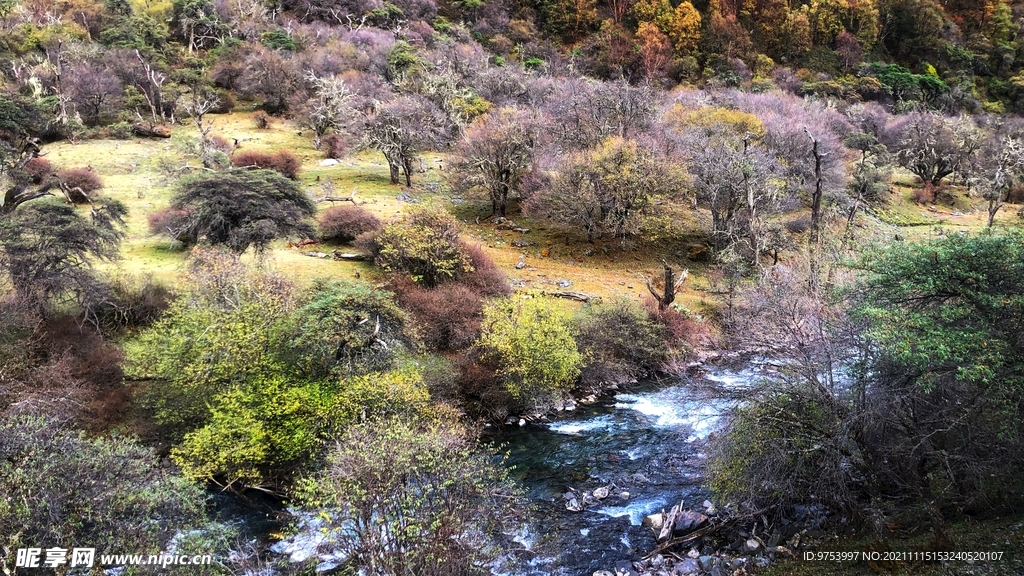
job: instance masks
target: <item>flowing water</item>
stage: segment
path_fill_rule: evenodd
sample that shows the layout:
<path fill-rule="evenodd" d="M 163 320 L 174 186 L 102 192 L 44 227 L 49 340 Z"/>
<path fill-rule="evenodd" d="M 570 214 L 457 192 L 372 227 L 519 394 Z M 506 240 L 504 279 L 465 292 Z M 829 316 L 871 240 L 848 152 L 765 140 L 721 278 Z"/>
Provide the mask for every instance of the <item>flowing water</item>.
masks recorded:
<path fill-rule="evenodd" d="M 490 430 L 485 439 L 501 447 L 516 478 L 525 486 L 538 514 L 536 523 L 513 537 L 520 548 L 514 555 L 521 565 L 511 568 L 495 567 L 495 573 L 522 576 L 589 576 L 598 569 L 614 569 L 616 562 L 636 559 L 651 550 L 656 543 L 650 530 L 640 525 L 646 515 L 683 503 L 684 508 L 700 509 L 709 494 L 703 483 L 704 446 L 708 435 L 718 427 L 725 404 L 695 400 L 687 378 L 662 383 L 648 382 L 630 387 L 628 392 L 605 396 L 597 403 L 557 414 L 544 421 Z M 310 529 L 272 547 L 278 553 L 304 559 L 315 554 L 316 523 L 298 522 Z M 756 380 L 760 367 L 753 365 L 742 370 L 713 369 L 699 376 L 726 385 Z M 609 497 L 588 503 L 581 512 L 567 510 L 567 499 L 602 487 L 609 487 Z M 323 570 L 337 564 L 324 557 Z"/>
<path fill-rule="evenodd" d="M 532 575 L 589 576 L 598 569 L 614 570 L 617 561 L 636 559 L 651 550 L 656 543 L 650 530 L 640 525 L 646 515 L 668 509 L 682 501 L 685 508 L 700 509 L 709 494 L 703 483 L 704 444 L 708 434 L 717 428 L 725 404 L 695 401 L 686 379 L 668 383 L 645 383 L 591 405 L 560 414 L 546 421 L 511 427 L 492 433 L 490 440 L 503 444 L 516 477 L 526 486 L 540 518 L 531 533 L 520 539 L 531 555 Z M 582 512 L 572 512 L 565 507 L 574 490 L 577 496 L 603 486 L 611 486 L 610 497 L 587 506 Z M 756 379 L 757 366 L 738 371 L 714 370 L 702 376 L 726 385 Z"/>

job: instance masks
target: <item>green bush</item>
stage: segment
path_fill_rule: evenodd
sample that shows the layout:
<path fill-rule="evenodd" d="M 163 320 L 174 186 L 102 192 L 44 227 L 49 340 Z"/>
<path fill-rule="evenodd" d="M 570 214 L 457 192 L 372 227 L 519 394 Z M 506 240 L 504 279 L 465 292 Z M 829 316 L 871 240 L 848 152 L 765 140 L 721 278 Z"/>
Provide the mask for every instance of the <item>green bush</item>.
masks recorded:
<path fill-rule="evenodd" d="M 416 282 L 429 288 L 456 278 L 461 274 L 474 271 L 470 258 L 459 242 L 459 227 L 455 218 L 442 209 L 427 208 L 414 210 L 401 222 L 387 226 L 374 238 L 370 247 L 377 265 L 389 272 L 407 274 Z"/>
<path fill-rule="evenodd" d="M 376 290 L 365 285 L 319 279 L 308 289 L 306 301 L 289 320 L 287 361 L 308 378 L 319 378 L 331 375 L 356 374 L 389 369 L 393 365 L 394 355 L 410 346 L 413 337 L 407 332 L 407 320 L 404 313 L 394 304 L 394 294 L 381 290 Z"/>
<path fill-rule="evenodd" d="M 664 326 L 654 321 L 640 305 L 630 300 L 620 299 L 612 302 L 594 305 L 582 309 L 576 316 L 578 335 L 576 340 L 578 348 L 585 360 L 582 369 L 581 378 L 584 383 L 607 383 L 620 384 L 648 375 L 662 365 L 668 359 L 668 348 L 666 344 L 669 334 Z"/>
<path fill-rule="evenodd" d="M 429 394 L 420 373 L 412 368 L 392 372 L 368 374 L 343 380 L 339 383 L 293 380 L 280 374 L 256 379 L 221 393 L 211 403 L 211 415 L 206 425 L 187 434 L 182 442 L 172 450 L 171 457 L 188 478 L 215 480 L 224 485 L 239 483 L 250 485 L 286 482 L 291 471 L 316 459 L 329 439 L 343 432 L 348 425 L 369 418 L 390 416 L 413 417 L 428 417 L 432 414 Z"/>
<path fill-rule="evenodd" d="M 456 425 L 427 425 L 399 417 L 366 421 L 350 428 L 331 451 L 326 470 L 305 482 L 304 501 L 327 521 L 332 538 L 324 545 L 348 558 L 343 573 L 359 573 L 368 569 L 385 574 L 416 574 L 420 576 L 465 576 L 490 573 L 484 567 L 506 554 L 500 542 L 523 521 L 524 493 L 510 481 L 508 470 L 485 453 L 477 452 L 473 437 Z"/>
<path fill-rule="evenodd" d="M 261 36 L 261 44 L 268 48 L 277 50 L 294 51 L 298 48 L 294 40 L 286 31 L 278 30 L 264 32 Z"/>
<path fill-rule="evenodd" d="M 495 364 L 507 390 L 516 399 L 527 403 L 541 401 L 547 397 L 562 395 L 577 381 L 583 357 L 577 349 L 570 313 L 552 302 L 537 298 L 510 297 L 497 300 L 484 309 L 483 332 L 478 342 L 488 360 Z"/>
<path fill-rule="evenodd" d="M 157 421 L 171 437 L 179 437 L 188 431 L 204 424 L 210 416 L 210 404 L 218 394 L 235 386 L 280 373 L 284 368 L 281 359 L 288 349 L 281 326 L 295 304 L 291 286 L 281 278 L 264 271 L 249 269 L 232 255 L 212 249 L 193 250 L 192 266 L 181 286 L 180 293 L 160 320 L 126 344 L 128 377 L 152 382 L 144 396 Z"/>
<path fill-rule="evenodd" d="M 71 544 L 97 547 L 96 555 L 126 553 L 157 554 L 178 533 L 197 527 L 204 519 L 204 495 L 199 486 L 172 474 L 161 466 L 158 455 L 129 438 L 121 436 L 92 439 L 66 428 L 66 423 L 55 419 L 21 415 L 0 421 L 0 484 L 4 487 L 0 501 L 0 534 L 4 535 L 4 546 L 0 548 L 0 568 L 14 570 L 14 551 L 20 547 Z"/>

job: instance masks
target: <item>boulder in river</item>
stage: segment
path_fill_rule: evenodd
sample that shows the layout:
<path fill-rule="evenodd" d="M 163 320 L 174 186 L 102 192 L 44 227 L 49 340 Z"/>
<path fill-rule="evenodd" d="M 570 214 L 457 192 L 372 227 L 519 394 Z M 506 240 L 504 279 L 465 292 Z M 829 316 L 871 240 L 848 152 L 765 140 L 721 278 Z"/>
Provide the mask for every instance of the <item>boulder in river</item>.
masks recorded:
<path fill-rule="evenodd" d="M 606 499 L 609 495 L 609 487 L 599 487 L 594 490 L 593 493 L 594 498 L 601 500 Z"/>
<path fill-rule="evenodd" d="M 664 517 L 663 513 L 657 513 L 646 516 L 643 520 L 641 524 L 644 527 L 650 528 L 657 534 L 661 529 L 664 521 Z"/>
<path fill-rule="evenodd" d="M 686 510 L 676 515 L 673 530 L 674 536 L 682 536 L 699 528 L 707 522 L 708 518 L 706 515 L 692 510 Z"/>

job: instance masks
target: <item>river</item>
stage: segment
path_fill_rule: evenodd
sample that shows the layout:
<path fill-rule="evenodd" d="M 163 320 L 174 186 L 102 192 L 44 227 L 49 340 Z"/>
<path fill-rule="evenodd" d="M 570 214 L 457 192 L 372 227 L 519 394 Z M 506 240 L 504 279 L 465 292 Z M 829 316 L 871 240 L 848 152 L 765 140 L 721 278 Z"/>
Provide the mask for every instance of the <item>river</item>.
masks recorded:
<path fill-rule="evenodd" d="M 531 575 L 589 576 L 598 569 L 614 570 L 617 561 L 634 560 L 650 551 L 656 543 L 650 530 L 640 525 L 645 516 L 683 502 L 685 507 L 699 509 L 710 495 L 703 481 L 704 449 L 707 436 L 718 427 L 725 404 L 694 400 L 688 377 L 666 382 L 645 382 L 632 387 L 626 392 L 606 396 L 597 403 L 551 417 L 548 421 L 509 427 L 490 434 L 487 438 L 504 446 L 514 474 L 528 490 L 538 512 L 538 524 L 520 539 L 530 550 Z M 570 489 L 581 495 L 603 486 L 612 486 L 609 497 L 586 507 L 581 513 L 566 509 Z M 756 379 L 758 367 L 739 370 L 713 369 L 699 376 L 725 384 Z"/>
<path fill-rule="evenodd" d="M 712 368 L 699 375 L 658 382 L 648 381 L 630 387 L 628 391 L 606 395 L 593 404 L 559 413 L 539 422 L 490 428 L 483 438 L 507 454 L 506 463 L 526 489 L 537 511 L 537 522 L 516 536 L 518 567 L 494 569 L 496 573 L 523 576 L 589 576 L 598 569 L 614 570 L 616 562 L 638 559 L 656 546 L 652 532 L 640 525 L 645 516 L 683 502 L 685 508 L 700 509 L 709 495 L 702 475 L 706 437 L 718 428 L 724 403 L 694 400 L 691 378 L 704 378 L 722 384 L 747 383 L 757 378 L 757 364 L 740 370 Z M 608 486 L 610 495 L 574 513 L 566 508 L 571 491 L 578 495 Z M 308 531 L 273 547 L 279 551 L 299 549 L 291 544 L 316 541 L 317 523 L 310 521 Z"/>

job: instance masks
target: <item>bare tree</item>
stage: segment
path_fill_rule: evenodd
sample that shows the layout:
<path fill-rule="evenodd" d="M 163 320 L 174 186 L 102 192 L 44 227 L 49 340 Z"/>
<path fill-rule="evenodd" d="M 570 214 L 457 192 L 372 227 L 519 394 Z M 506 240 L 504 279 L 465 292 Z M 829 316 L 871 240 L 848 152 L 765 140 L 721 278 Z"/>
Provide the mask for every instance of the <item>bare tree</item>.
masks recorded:
<path fill-rule="evenodd" d="M 532 168 L 534 151 L 538 140 L 540 123 L 536 114 L 512 108 L 505 108 L 477 120 L 470 128 L 454 152 L 451 173 L 453 186 L 460 191 L 485 190 L 492 203 L 492 215 L 505 216 L 509 199 L 520 193 L 522 176 Z"/>
<path fill-rule="evenodd" d="M 914 113 L 907 118 L 899 148 L 896 155 L 899 164 L 919 177 L 924 183 L 937 186 L 941 183 L 942 179 L 954 172 L 959 164 L 959 151 L 954 138 L 951 122 L 935 113 Z"/>
<path fill-rule="evenodd" d="M 989 159 L 988 165 L 978 180 L 978 186 L 981 190 L 984 198 L 988 201 L 988 227 L 992 227 L 997 213 L 1005 202 L 1010 191 L 1015 185 L 1019 185 L 1024 177 L 1024 145 L 1019 138 L 1005 136 L 997 140 L 993 138 L 983 151 L 981 155 Z"/>
<path fill-rule="evenodd" d="M 90 125 L 98 125 L 103 117 L 116 109 L 123 93 L 123 89 L 121 81 L 103 66 L 92 63 L 84 63 L 73 67 L 67 76 L 66 81 L 68 93 L 75 106 L 84 116 L 85 122 Z"/>
<path fill-rule="evenodd" d="M 688 269 L 682 270 L 677 279 L 673 270 L 667 262 L 663 262 L 664 266 L 664 288 L 660 295 L 654 287 L 650 278 L 644 277 L 646 286 L 653 297 L 657 300 L 660 310 L 664 310 L 674 302 L 676 293 L 688 277 Z"/>
<path fill-rule="evenodd" d="M 421 151 L 437 146 L 447 138 L 443 114 L 433 103 L 419 96 L 404 96 L 380 106 L 367 120 L 364 131 L 364 146 L 380 151 L 384 156 L 389 166 L 391 184 L 399 184 L 400 173 L 404 173 L 406 186 L 411 186 L 411 176 L 414 162 Z"/>
<path fill-rule="evenodd" d="M 304 111 L 302 123 L 314 132 L 313 144 L 316 149 L 320 150 L 323 137 L 339 129 L 355 112 L 352 106 L 354 97 L 352 92 L 341 78 L 334 76 L 318 76 L 315 72 L 311 71 L 306 74 L 306 81 L 312 87 L 313 97 L 309 101 Z"/>
<path fill-rule="evenodd" d="M 750 257 L 755 265 L 760 265 L 760 255 L 768 246 L 769 236 L 765 235 L 764 218 L 776 210 L 782 187 L 781 168 L 776 158 L 748 134 L 741 137 L 718 128 L 710 127 L 704 130 L 693 130 L 683 141 L 683 151 L 696 193 L 696 202 L 710 209 L 712 216 L 712 232 L 716 250 L 721 251 L 732 245 L 745 240 L 750 252 Z"/>
<path fill-rule="evenodd" d="M 181 97 L 181 106 L 197 128 L 199 133 L 200 151 L 200 158 L 204 165 L 208 165 L 210 161 L 209 155 L 210 149 L 209 134 L 214 126 L 212 121 L 206 121 L 206 115 L 220 104 L 219 98 L 212 91 L 196 86 L 189 93 Z"/>

